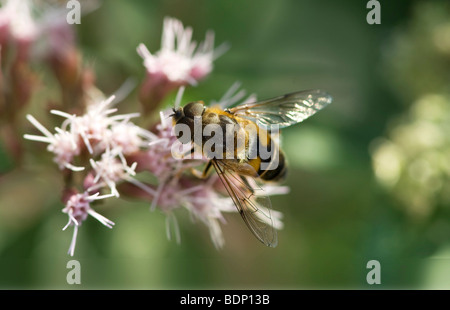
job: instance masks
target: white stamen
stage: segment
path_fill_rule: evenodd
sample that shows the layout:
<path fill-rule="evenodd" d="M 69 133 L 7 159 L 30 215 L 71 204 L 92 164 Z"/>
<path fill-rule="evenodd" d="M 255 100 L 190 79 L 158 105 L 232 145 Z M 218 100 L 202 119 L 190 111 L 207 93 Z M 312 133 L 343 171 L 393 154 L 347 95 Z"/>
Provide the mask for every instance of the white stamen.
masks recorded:
<path fill-rule="evenodd" d="M 150 207 L 150 210 L 153 211 L 156 209 L 156 206 L 158 202 L 160 196 L 165 185 L 165 180 L 164 182 L 160 180 L 160 184 L 158 186 L 156 190 L 156 194 L 155 194 Z"/>
<path fill-rule="evenodd" d="M 80 171 L 82 171 L 86 168 L 84 167 L 75 166 L 69 163 L 64 163 L 64 166 L 70 170 L 77 172 Z"/>
<path fill-rule="evenodd" d="M 182 97 L 184 93 L 185 87 L 183 86 L 181 86 L 178 91 L 176 97 L 174 104 L 174 108 L 176 109 L 180 107 Z"/>
<path fill-rule="evenodd" d="M 130 114 L 125 114 L 113 116 L 110 117 L 110 120 L 117 121 L 122 120 L 129 121 L 131 118 L 135 118 L 140 117 L 140 113 L 128 113 Z"/>
<path fill-rule="evenodd" d="M 89 140 L 86 135 L 84 131 L 80 132 L 80 136 L 81 136 L 84 142 L 84 143 L 88 150 L 90 154 L 94 154 L 93 149 L 89 141 Z"/>
<path fill-rule="evenodd" d="M 78 225 L 75 225 L 74 228 L 72 240 L 69 249 L 68 254 L 71 256 L 75 255 L 74 254 L 76 243 L 77 236 L 78 232 Z"/>
<path fill-rule="evenodd" d="M 147 193 L 153 197 L 156 193 L 157 192 L 143 183 L 133 178 L 126 178 L 126 182 L 127 181 L 133 184 L 139 188 L 143 190 Z"/>
<path fill-rule="evenodd" d="M 136 83 L 135 79 L 131 78 L 128 78 L 120 87 L 114 94 L 115 98 L 114 99 L 111 103 L 111 105 L 115 105 L 125 99 L 131 92 L 135 87 Z"/>
<path fill-rule="evenodd" d="M 172 223 L 173 227 L 174 233 L 175 235 L 175 239 L 177 244 L 180 244 L 181 239 L 180 234 L 179 226 L 175 215 L 171 212 L 167 214 L 166 219 L 166 233 L 168 240 L 171 240 L 171 231 L 170 227 Z"/>
<path fill-rule="evenodd" d="M 146 59 L 152 57 L 152 55 L 151 53 L 145 45 L 141 43 L 141 44 L 138 45 L 137 50 L 138 54 L 144 59 Z"/>
<path fill-rule="evenodd" d="M 52 139 L 48 137 L 44 136 L 40 136 L 25 134 L 24 137 L 25 139 L 39 142 L 52 143 Z"/>
<path fill-rule="evenodd" d="M 111 227 L 115 225 L 115 223 L 103 216 L 91 209 L 87 213 L 96 219 L 105 226 L 109 228 L 113 228 Z"/>
<path fill-rule="evenodd" d="M 167 128 L 167 126 L 166 119 L 165 119 L 163 111 L 160 111 L 161 125 L 163 129 Z"/>
<path fill-rule="evenodd" d="M 165 138 L 161 138 L 163 139 L 156 140 L 149 143 L 148 142 L 148 146 L 152 146 L 160 143 L 164 143 L 164 147 L 167 146 L 168 142 L 169 144 L 169 140 Z"/>
<path fill-rule="evenodd" d="M 26 117 L 38 130 L 46 136 L 50 138 L 54 137 L 53 136 L 46 128 L 35 119 L 32 115 L 28 114 L 27 113 Z"/>
<path fill-rule="evenodd" d="M 56 115 L 69 119 L 72 119 L 76 117 L 76 115 L 70 114 L 62 111 L 56 110 L 51 110 L 50 113 Z"/>

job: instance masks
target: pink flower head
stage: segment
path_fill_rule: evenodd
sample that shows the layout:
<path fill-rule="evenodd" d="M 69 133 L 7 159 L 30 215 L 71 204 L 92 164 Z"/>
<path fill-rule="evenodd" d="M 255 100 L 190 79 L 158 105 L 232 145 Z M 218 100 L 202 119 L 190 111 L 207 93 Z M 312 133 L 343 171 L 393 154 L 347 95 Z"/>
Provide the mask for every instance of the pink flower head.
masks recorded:
<path fill-rule="evenodd" d="M 177 139 L 174 133 L 174 128 L 170 116 L 173 110 L 170 109 L 160 112 L 160 121 L 154 126 L 153 130 L 154 137 L 145 150 L 135 153 L 128 157 L 132 160 L 138 163 L 137 171 L 149 171 L 160 180 L 164 180 L 168 179 L 172 176 L 185 170 L 202 164 L 205 161 L 195 161 L 183 160 L 183 158 L 174 157 L 172 153 L 172 148 Z M 187 144 L 184 151 L 189 155 L 190 148 Z"/>
<path fill-rule="evenodd" d="M 9 11 L 10 11 L 4 3 L 3 5 L 0 9 L 0 44 L 3 48 L 5 47 L 10 35 L 10 16 Z"/>
<path fill-rule="evenodd" d="M 196 85 L 199 80 L 207 76 L 212 70 L 212 65 L 214 58 L 214 35 L 211 31 L 207 33 L 205 41 L 201 43 L 198 47 L 196 42 L 191 40 L 193 31 L 191 27 L 184 27 L 180 20 L 165 17 L 160 51 L 152 55 L 144 44 L 140 44 L 137 49 L 138 53 L 144 60 L 144 64 L 148 74 L 165 76 L 169 82 L 181 85 L 189 84 Z"/>
<path fill-rule="evenodd" d="M 23 59 L 28 56 L 29 47 L 36 39 L 39 33 L 39 27 L 32 15 L 32 6 L 30 0 L 7 0 L 2 2 L 2 6 L 0 9 L 0 43 L 5 44 L 7 40 L 13 41 L 18 47 L 19 58 Z"/>
<path fill-rule="evenodd" d="M 27 119 L 45 136 L 40 136 L 25 134 L 25 138 L 31 140 L 49 143 L 48 150 L 55 154 L 55 161 L 61 169 L 67 168 L 76 171 L 83 170 L 85 167 L 77 167 L 73 165 L 73 158 L 85 150 L 93 156 L 97 156 L 103 153 L 108 149 L 120 154 L 122 157 L 136 152 L 142 148 L 146 148 L 151 141 L 156 138 L 154 134 L 137 126 L 129 121 L 140 114 L 136 113 L 117 115 L 110 115 L 118 110 L 110 107 L 114 99 L 114 95 L 109 98 L 89 105 L 86 113 L 80 116 L 69 114 L 65 112 L 52 109 L 51 113 L 65 118 L 60 128 L 55 128 L 56 132 L 54 135 L 42 125 L 31 115 L 27 115 Z"/>
<path fill-rule="evenodd" d="M 55 162 L 61 170 L 65 168 L 75 171 L 79 171 L 84 170 L 84 167 L 78 167 L 72 164 L 74 157 L 80 154 L 80 142 L 78 136 L 69 131 L 65 131 L 60 128 L 55 128 L 56 132 L 54 135 L 49 131 L 32 116 L 27 114 L 27 119 L 45 136 L 41 136 L 25 134 L 23 138 L 30 140 L 48 143 L 47 150 L 53 153 Z"/>
<path fill-rule="evenodd" d="M 74 29 L 67 21 L 67 9 L 64 7 L 51 7 L 45 11 L 40 22 L 40 26 L 42 41 L 42 51 L 45 56 L 50 58 L 55 57 L 64 60 L 67 56 L 65 55 L 75 48 L 75 33 Z"/>
<path fill-rule="evenodd" d="M 164 24 L 161 43 L 161 49 L 153 55 L 144 44 L 140 44 L 137 49 L 138 54 L 144 59 L 144 65 L 147 70 L 147 77 L 142 85 L 140 95 L 142 103 L 149 108 L 149 106 L 157 106 L 167 93 L 178 87 L 185 85 L 197 85 L 199 81 L 203 79 L 210 74 L 213 68 L 213 62 L 220 54 L 224 52 L 224 47 L 219 50 L 214 50 L 214 33 L 210 31 L 206 35 L 205 40 L 199 44 L 192 40 L 192 35 L 193 31 L 191 27 L 184 27 L 180 20 L 168 17 L 164 19 Z"/>
<path fill-rule="evenodd" d="M 74 255 L 78 230 L 78 228 L 82 223 L 89 215 L 93 217 L 108 228 L 112 228 L 114 223 L 93 210 L 90 205 L 93 201 L 107 198 L 113 195 L 104 195 L 100 196 L 99 193 L 92 195 L 86 193 L 79 193 L 75 191 L 71 191 L 64 196 L 65 204 L 65 208 L 61 211 L 69 216 L 69 220 L 63 230 L 72 225 L 74 226 L 74 231 L 71 243 L 69 249 L 68 253 L 72 256 Z"/>
<path fill-rule="evenodd" d="M 119 197 L 119 193 L 116 188 L 116 183 L 123 180 L 128 181 L 137 173 L 135 171 L 137 163 L 134 163 L 129 167 L 125 158 L 119 149 L 115 149 L 111 150 L 107 149 L 105 153 L 102 154 L 101 158 L 97 161 L 91 158 L 90 161 L 92 167 L 96 174 L 94 180 L 91 182 L 95 185 L 87 189 L 89 192 L 105 186 L 109 187 L 113 196 Z"/>

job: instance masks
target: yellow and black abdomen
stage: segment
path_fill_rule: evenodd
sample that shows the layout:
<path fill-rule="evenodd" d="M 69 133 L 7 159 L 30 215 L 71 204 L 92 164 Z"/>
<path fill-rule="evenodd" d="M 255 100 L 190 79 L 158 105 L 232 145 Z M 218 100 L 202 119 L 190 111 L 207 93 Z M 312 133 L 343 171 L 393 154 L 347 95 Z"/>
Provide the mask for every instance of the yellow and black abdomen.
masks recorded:
<path fill-rule="evenodd" d="M 277 143 L 273 139 L 270 133 L 258 126 L 256 130 L 257 132 L 256 138 L 253 142 L 250 133 L 248 143 L 249 155 L 248 162 L 255 170 L 259 178 L 264 181 L 277 182 L 281 181 L 286 177 L 287 171 L 286 160 L 284 154 Z M 253 152 L 257 156 L 251 156 Z"/>
<path fill-rule="evenodd" d="M 262 164 L 266 163 L 269 164 L 270 169 L 265 169 L 260 167 L 260 168 L 257 172 L 261 179 L 265 181 L 278 182 L 284 180 L 287 174 L 287 167 L 285 157 L 282 151 L 280 149 L 279 151 L 277 163 L 276 165 L 270 166 L 271 165 L 270 161 L 266 160 L 262 160 Z"/>

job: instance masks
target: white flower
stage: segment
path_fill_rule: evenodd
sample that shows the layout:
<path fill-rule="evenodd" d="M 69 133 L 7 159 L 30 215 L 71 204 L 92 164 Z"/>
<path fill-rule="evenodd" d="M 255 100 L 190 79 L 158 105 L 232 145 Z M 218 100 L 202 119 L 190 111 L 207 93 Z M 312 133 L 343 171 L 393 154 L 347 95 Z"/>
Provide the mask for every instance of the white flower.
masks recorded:
<path fill-rule="evenodd" d="M 90 207 L 90 203 L 94 201 L 111 197 L 113 195 L 105 195 L 99 196 L 99 192 L 93 195 L 89 195 L 88 193 L 72 193 L 67 199 L 65 208 L 61 212 L 68 214 L 69 220 L 63 230 L 66 230 L 70 225 L 74 225 L 74 230 L 72 240 L 69 249 L 68 254 L 72 256 L 74 255 L 75 248 L 76 244 L 76 240 L 78 232 L 78 228 L 81 224 L 89 215 L 93 217 L 108 228 L 112 228 L 115 223 L 96 212 Z"/>
<path fill-rule="evenodd" d="M 199 219 L 209 228 L 212 241 L 217 248 L 221 248 L 224 244 L 224 240 L 219 222 L 225 222 L 221 212 L 235 212 L 236 210 L 230 197 L 225 197 L 221 195 L 213 189 L 212 184 L 216 179 L 212 178 L 206 182 L 199 182 L 199 180 L 190 178 L 186 176 L 175 177 L 168 182 L 164 183 L 160 183 L 153 197 L 152 208 L 157 204 L 160 209 L 167 215 L 166 222 L 166 231 L 168 239 L 172 239 L 172 235 L 171 231 L 174 231 L 176 242 L 180 243 L 180 235 L 178 225 L 173 210 L 184 206 L 192 216 L 193 219 Z"/>
<path fill-rule="evenodd" d="M 33 55 L 42 58 L 49 56 L 64 57 L 64 54 L 74 47 L 75 41 L 75 35 L 74 28 L 67 21 L 68 10 L 66 7 L 67 1 L 47 1 L 25 0 L 0 0 L 1 5 L 0 10 L 0 43 L 3 44 L 10 40 L 14 43 L 33 43 Z M 96 9 L 100 4 L 96 1 L 85 1 L 81 7 L 81 12 L 83 15 Z"/>
<path fill-rule="evenodd" d="M 135 124 L 131 123 L 125 119 L 122 121 L 114 124 L 110 129 L 108 133 L 109 135 L 107 139 L 109 142 L 109 146 L 115 148 L 120 147 L 124 155 L 132 154 L 138 151 L 143 148 L 147 148 L 150 141 L 156 139 L 156 136 L 148 131 L 143 129 Z"/>
<path fill-rule="evenodd" d="M 208 181 L 203 184 L 190 188 L 189 195 L 185 195 L 183 198 L 183 204 L 195 218 L 200 219 L 209 229 L 211 239 L 216 248 L 222 248 L 225 242 L 220 225 L 220 223 L 225 223 L 225 220 L 222 214 L 224 212 L 236 212 L 236 208 L 231 198 L 223 196 L 213 189 L 212 185 L 216 180 L 216 176 L 212 176 Z"/>
<path fill-rule="evenodd" d="M 147 193 L 153 196 L 155 195 L 155 190 L 141 182 L 133 178 L 136 174 L 137 163 L 135 162 L 130 166 L 128 166 L 126 159 L 120 148 L 116 148 L 112 150 L 107 149 L 102 155 L 100 160 L 96 161 L 91 158 L 90 163 L 95 174 L 94 179 L 91 181 L 92 185 L 86 190 L 89 192 L 95 191 L 106 186 L 111 190 L 111 195 L 118 197 L 120 196 L 117 187 L 117 182 L 125 181 L 133 184 Z"/>
<path fill-rule="evenodd" d="M 2 6 L 0 9 L 0 25 L 7 26 L 10 34 L 13 39 L 20 41 L 33 41 L 39 33 L 39 28 L 32 16 L 32 11 L 31 2 L 28 0 L 9 0 L 5 1 L 2 1 Z"/>
<path fill-rule="evenodd" d="M 55 128 L 56 133 L 54 134 L 49 131 L 42 125 L 31 115 L 27 115 L 27 119 L 40 131 L 45 135 L 41 136 L 25 134 L 24 138 L 31 140 L 48 143 L 49 145 L 47 149 L 55 155 L 54 160 L 58 165 L 60 169 L 68 168 L 74 171 L 79 171 L 85 168 L 73 165 L 73 160 L 75 156 L 79 155 L 84 146 L 93 157 L 103 154 L 107 150 L 114 150 L 114 156 L 120 156 L 122 164 L 125 160 L 124 157 L 138 151 L 149 147 L 149 143 L 157 138 L 154 134 L 130 122 L 131 118 L 139 116 L 139 113 L 134 113 L 118 115 L 110 115 L 118 110 L 110 107 L 114 99 L 114 95 L 107 99 L 94 104 L 89 105 L 85 114 L 80 116 L 72 115 L 62 111 L 52 110 L 51 113 L 65 118 L 60 128 Z"/>
<path fill-rule="evenodd" d="M 159 184 L 153 199 L 152 208 L 157 204 L 159 208 L 167 214 L 166 229 L 168 238 L 171 239 L 171 231 L 174 231 L 177 243 L 180 242 L 179 228 L 173 210 L 182 207 L 187 209 L 193 218 L 201 221 L 208 227 L 211 239 L 216 248 L 222 248 L 224 244 L 224 238 L 222 232 L 221 225 L 226 223 L 223 213 L 236 212 L 237 209 L 232 199 L 225 193 L 217 189 L 217 184 L 222 185 L 217 175 L 213 175 L 207 180 L 199 180 L 186 175 L 173 177 L 169 182 Z M 257 204 L 260 211 L 256 215 L 261 222 L 271 226 L 278 230 L 283 229 L 282 213 L 278 211 L 259 205 L 257 198 L 253 202 Z M 289 188 L 285 186 L 271 185 L 265 185 L 260 188 L 255 186 L 255 195 L 269 196 L 281 194 L 285 194 L 289 192 Z M 263 216 L 270 213 L 270 217 Z M 173 226 L 172 230 L 169 226 Z"/>
<path fill-rule="evenodd" d="M 44 136 L 40 136 L 25 134 L 23 138 L 30 140 L 48 143 L 47 150 L 55 154 L 54 160 L 58 165 L 60 169 L 66 168 L 71 170 L 76 171 L 84 170 L 84 167 L 78 167 L 73 165 L 72 161 L 75 156 L 79 155 L 80 151 L 78 137 L 71 132 L 62 130 L 61 128 L 54 128 L 57 132 L 55 135 L 50 132 L 31 115 L 26 115 L 27 119 L 40 131 L 44 134 Z"/>
<path fill-rule="evenodd" d="M 172 155 L 171 148 L 172 144 L 176 141 L 176 137 L 173 134 L 173 129 L 171 125 L 165 122 L 163 115 L 161 118 L 161 123 L 156 125 L 156 133 L 157 139 L 150 143 L 149 147 L 146 151 L 147 162 L 145 164 L 149 171 L 161 179 L 167 179 L 172 173 L 173 175 L 175 169 L 178 165 L 182 164 L 181 160 L 175 159 Z"/>
<path fill-rule="evenodd" d="M 218 249 L 224 246 L 224 240 L 220 226 L 220 223 L 225 223 L 223 212 L 236 212 L 237 210 L 233 200 L 226 194 L 219 193 L 215 187 L 220 183 L 217 175 L 212 175 L 208 181 L 200 185 L 191 188 L 189 194 L 183 196 L 182 203 L 190 212 L 194 216 L 204 222 L 209 229 L 211 238 L 214 244 Z M 258 200 L 256 199 L 252 202 L 257 204 L 260 211 L 256 215 L 260 221 L 279 230 L 283 228 L 282 213 L 278 211 L 259 205 Z M 254 184 L 255 196 L 268 196 L 282 194 L 286 194 L 289 190 L 288 186 L 270 185 L 266 185 L 259 187 Z M 264 216 L 270 213 L 270 217 Z M 247 180 L 252 183 L 252 179 Z"/>
<path fill-rule="evenodd" d="M 66 118 L 68 123 L 64 123 L 70 125 L 70 129 L 73 134 L 80 136 L 84 143 L 90 154 L 100 153 L 107 147 L 107 139 L 110 135 L 108 133 L 110 126 L 113 125 L 114 121 L 124 118 L 126 116 L 120 116 L 110 117 L 108 116 L 118 110 L 114 108 L 108 108 L 111 103 L 114 99 L 114 96 L 111 97 L 96 104 L 89 105 L 85 114 L 81 116 L 71 115 L 62 111 L 52 110 L 50 113 L 61 116 Z"/>
<path fill-rule="evenodd" d="M 75 47 L 75 32 L 73 26 L 67 22 L 67 17 L 68 11 L 65 4 L 63 5 L 51 5 L 43 9 L 41 13 L 42 13 L 39 19 L 39 28 L 40 32 L 39 39 L 39 45 L 37 51 L 41 57 L 57 57 L 62 61 L 70 50 Z"/>
<path fill-rule="evenodd" d="M 123 180 L 127 180 L 128 181 L 132 179 L 131 177 L 135 175 L 136 163 L 134 163 L 129 167 L 120 149 L 115 149 L 111 150 L 107 149 L 102 155 L 100 160 L 96 161 L 91 158 L 90 161 L 92 167 L 95 172 L 95 177 L 93 181 L 94 185 L 89 188 L 88 192 L 95 190 L 102 187 L 106 185 L 110 188 L 112 196 L 113 195 L 119 198 L 119 194 L 116 188 L 116 183 Z"/>
<path fill-rule="evenodd" d="M 85 114 L 81 116 L 70 115 L 60 111 L 50 111 L 53 113 L 67 118 L 70 122 L 71 130 L 82 138 L 88 150 L 91 154 L 96 154 L 101 153 L 107 148 L 114 148 L 121 147 L 127 153 L 138 149 L 146 145 L 154 138 L 153 134 L 131 123 L 130 119 L 140 116 L 140 113 L 135 113 L 116 115 L 109 115 L 116 112 L 118 108 L 110 108 L 116 96 L 112 96 L 107 99 L 94 104 L 89 105 Z"/>
<path fill-rule="evenodd" d="M 144 64 L 149 74 L 157 76 L 165 76 L 170 82 L 182 85 L 188 84 L 196 85 L 199 80 L 205 77 L 212 71 L 214 59 L 218 57 L 218 51 L 214 49 L 214 33 L 210 31 L 206 34 L 205 41 L 198 44 L 192 40 L 192 33 L 193 31 L 191 27 L 184 27 L 180 20 L 165 17 L 160 50 L 153 55 L 144 44 L 140 44 L 137 49 L 138 54 L 144 59 Z"/>

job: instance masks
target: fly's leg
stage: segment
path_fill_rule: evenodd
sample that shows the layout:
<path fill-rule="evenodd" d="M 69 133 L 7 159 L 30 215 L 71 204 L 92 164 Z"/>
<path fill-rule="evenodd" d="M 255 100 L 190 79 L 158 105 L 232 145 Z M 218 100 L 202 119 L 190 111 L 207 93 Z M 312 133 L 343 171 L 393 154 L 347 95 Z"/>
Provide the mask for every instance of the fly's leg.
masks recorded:
<path fill-rule="evenodd" d="M 204 171 L 200 171 L 194 168 L 191 168 L 191 173 L 196 177 L 200 179 L 205 179 L 207 178 L 210 171 L 212 167 L 212 160 L 208 161 L 208 162 L 203 170 Z"/>

